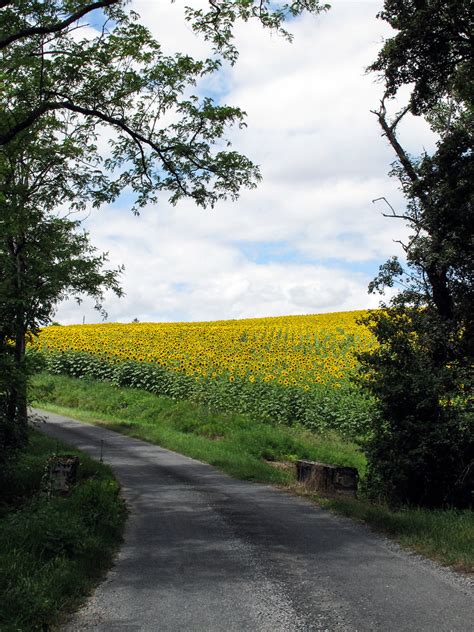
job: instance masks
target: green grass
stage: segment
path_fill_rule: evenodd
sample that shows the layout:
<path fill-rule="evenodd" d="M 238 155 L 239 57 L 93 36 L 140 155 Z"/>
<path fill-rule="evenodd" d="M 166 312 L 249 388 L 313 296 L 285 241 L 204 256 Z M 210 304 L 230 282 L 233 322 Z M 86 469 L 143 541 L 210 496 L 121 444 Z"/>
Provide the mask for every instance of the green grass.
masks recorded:
<path fill-rule="evenodd" d="M 382 505 L 371 504 L 364 499 L 323 499 L 308 493 L 295 483 L 294 469 L 276 469 L 271 462 L 292 461 L 302 458 L 358 468 L 360 475 L 364 477 L 365 459 L 355 444 L 345 441 L 334 433 L 316 435 L 300 428 L 256 422 L 243 415 L 213 413 L 188 401 L 175 401 L 169 398 L 155 396 L 137 389 L 117 388 L 105 382 L 97 382 L 43 374 L 35 377 L 33 388 L 38 406 L 140 438 L 209 463 L 237 478 L 271 483 L 284 486 L 297 493 L 309 495 L 317 502 L 335 511 L 365 522 L 376 529 L 385 532 L 405 546 L 459 570 L 472 572 L 474 565 L 474 549 L 472 539 L 474 531 L 474 513 L 469 511 L 434 511 L 419 509 L 394 510 Z"/>
<path fill-rule="evenodd" d="M 44 630 L 61 620 L 65 613 L 75 608 L 97 583 L 111 564 L 113 555 L 120 543 L 125 516 L 125 506 L 119 495 L 119 487 L 108 467 L 96 462 L 77 450 L 31 430 L 29 444 L 26 449 L 18 453 L 2 471 L 0 478 L 0 610 L 0 631 L 9 632 Z M 68 497 L 48 496 L 41 491 L 41 481 L 47 458 L 57 452 L 80 455 L 78 482 Z"/>
<path fill-rule="evenodd" d="M 135 389 L 115 387 L 106 383 L 42 374 L 35 377 L 34 384 L 38 404 L 55 412 L 71 414 L 84 421 L 106 426 L 117 431 L 155 443 L 214 465 L 238 478 L 282 483 L 290 480 L 290 475 L 271 466 L 265 461 L 283 461 L 301 458 L 324 461 L 356 467 L 363 472 L 365 465 L 364 456 L 357 451 L 355 445 L 328 433 L 319 437 L 302 429 L 253 421 L 246 416 L 231 413 L 218 414 L 184 400 L 176 401 L 166 397 L 160 397 Z"/>
<path fill-rule="evenodd" d="M 392 509 L 382 504 L 373 504 L 362 498 L 358 499 L 340 498 L 334 499 L 322 498 L 315 494 L 305 492 L 300 489 L 296 492 L 309 497 L 322 506 L 364 523 L 396 540 L 402 546 L 461 572 L 471 574 L 474 570 L 474 512 L 467 510 L 431 510 L 415 508 Z"/>

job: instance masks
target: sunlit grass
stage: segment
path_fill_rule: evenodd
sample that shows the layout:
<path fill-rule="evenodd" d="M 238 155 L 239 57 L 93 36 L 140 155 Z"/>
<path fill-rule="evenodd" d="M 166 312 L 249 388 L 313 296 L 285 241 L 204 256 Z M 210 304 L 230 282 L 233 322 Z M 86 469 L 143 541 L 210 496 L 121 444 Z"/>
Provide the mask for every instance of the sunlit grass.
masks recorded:
<path fill-rule="evenodd" d="M 35 388 L 44 394 L 39 404 L 59 413 L 72 413 L 81 420 L 106 426 L 132 436 L 138 437 L 215 465 L 234 476 L 247 479 L 277 482 L 284 482 L 289 479 L 287 474 L 268 465 L 265 461 L 282 461 L 303 458 L 328 461 L 357 468 L 363 473 L 366 461 L 353 443 L 344 441 L 332 432 L 317 436 L 300 428 L 256 422 L 244 415 L 217 413 L 187 401 L 175 401 L 169 398 L 156 396 L 136 389 L 118 388 L 106 383 L 43 374 L 35 377 Z"/>

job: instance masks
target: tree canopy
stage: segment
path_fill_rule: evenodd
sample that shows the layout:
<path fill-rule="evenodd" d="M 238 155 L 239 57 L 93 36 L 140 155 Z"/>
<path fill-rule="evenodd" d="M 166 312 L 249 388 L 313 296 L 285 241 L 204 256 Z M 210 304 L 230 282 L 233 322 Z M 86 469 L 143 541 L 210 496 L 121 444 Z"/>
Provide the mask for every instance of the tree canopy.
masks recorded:
<path fill-rule="evenodd" d="M 466 99 L 472 99 L 472 81 L 469 81 L 473 46 L 472 35 L 472 3 L 468 0 L 385 0 L 383 10 L 377 15 L 397 31 L 396 35 L 386 41 L 376 60 L 370 67 L 371 71 L 382 73 L 385 86 L 385 92 L 388 97 L 395 96 L 401 86 L 412 85 L 410 107 L 413 113 L 418 114 L 426 113 L 444 97 L 450 97 L 455 93 L 464 95 Z"/>
<path fill-rule="evenodd" d="M 40 123 L 47 114 L 54 114 L 58 120 L 68 118 L 85 125 L 92 144 L 100 130 L 107 126 L 112 132 L 109 139 L 109 153 L 102 166 L 118 175 L 109 191 L 118 192 L 128 186 L 135 192 L 138 207 L 149 201 L 156 201 L 159 191 L 167 190 L 173 203 L 183 197 L 192 197 L 200 206 L 211 206 L 226 196 L 236 197 L 242 186 L 254 187 L 259 178 L 259 170 L 250 160 L 226 147 L 225 132 L 230 125 L 244 126 L 244 114 L 239 108 L 215 104 L 211 98 L 198 98 L 192 91 L 203 77 L 218 70 L 224 58 L 234 63 L 238 55 L 231 36 L 235 20 L 258 19 L 264 26 L 289 36 L 282 26 L 286 15 L 320 10 L 317 0 L 297 0 L 290 5 L 276 9 L 267 1 L 229 0 L 209 3 L 209 10 L 188 10 L 187 18 L 195 30 L 212 43 L 215 53 L 207 59 L 196 60 L 185 54 L 165 55 L 160 45 L 124 0 L 105 0 L 94 2 L 83 0 L 50 0 L 42 4 L 32 0 L 4 1 L 0 5 L 1 96 L 0 144 L 6 144 L 30 127 Z M 100 9 L 104 13 L 102 30 L 82 32 L 83 20 Z"/>
<path fill-rule="evenodd" d="M 0 155 L 0 201 L 1 205 L 0 260 L 0 367 L 2 371 L 0 417 L 0 447 L 5 448 L 24 441 L 26 433 L 26 389 L 28 370 L 25 354 L 25 340 L 51 321 L 56 304 L 65 296 L 87 294 L 94 297 L 100 310 L 104 290 L 109 289 L 119 294 L 118 275 L 121 270 L 105 270 L 106 255 L 97 254 L 89 242 L 88 235 L 80 230 L 80 222 L 69 218 L 76 212 L 83 210 L 87 202 L 99 195 L 101 179 L 84 162 L 85 154 L 81 128 L 71 129 L 70 134 L 56 138 L 57 125 L 53 119 L 45 122 L 41 130 L 30 129 L 4 147 Z"/>

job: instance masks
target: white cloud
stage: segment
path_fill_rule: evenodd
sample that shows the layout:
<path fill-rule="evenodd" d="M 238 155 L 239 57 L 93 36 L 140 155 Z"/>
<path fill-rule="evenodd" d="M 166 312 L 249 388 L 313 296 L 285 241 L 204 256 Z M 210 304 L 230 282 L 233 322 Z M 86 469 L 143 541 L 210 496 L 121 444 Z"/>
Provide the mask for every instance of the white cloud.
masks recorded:
<path fill-rule="evenodd" d="M 110 253 L 112 264 L 125 263 L 125 299 L 107 298 L 110 320 L 199 320 L 334 311 L 376 306 L 378 298 L 367 295 L 367 285 L 381 263 L 401 250 L 392 240 L 407 237 L 403 224 L 382 217 L 383 203 L 372 204 L 371 199 L 386 196 L 396 208 L 403 208 L 403 200 L 395 182 L 386 176 L 394 157 L 369 110 L 377 107 L 382 87 L 364 72 L 390 32 L 386 24 L 374 18 L 383 2 L 338 2 L 326 15 L 302 17 L 292 21 L 293 45 L 265 32 L 254 23 L 239 27 L 236 41 L 241 54 L 238 63 L 201 87 L 218 92 L 223 101 L 246 110 L 248 129 L 230 132 L 234 147 L 260 164 L 264 180 L 256 191 L 244 191 L 238 203 L 223 202 L 214 211 L 202 211 L 186 200 L 173 209 L 165 201 L 155 208 L 146 208 L 139 219 L 131 216 L 123 202 L 92 214 L 86 223 L 94 244 Z M 207 54 L 209 47 L 195 36 L 182 17 L 184 2 L 172 3 L 135 0 L 133 4 L 169 53 L 181 49 L 200 57 Z M 408 120 L 402 138 L 413 152 L 434 142 L 425 124 Z M 78 308 L 70 302 L 60 307 L 57 318 L 64 323 L 98 320 L 87 301 Z"/>

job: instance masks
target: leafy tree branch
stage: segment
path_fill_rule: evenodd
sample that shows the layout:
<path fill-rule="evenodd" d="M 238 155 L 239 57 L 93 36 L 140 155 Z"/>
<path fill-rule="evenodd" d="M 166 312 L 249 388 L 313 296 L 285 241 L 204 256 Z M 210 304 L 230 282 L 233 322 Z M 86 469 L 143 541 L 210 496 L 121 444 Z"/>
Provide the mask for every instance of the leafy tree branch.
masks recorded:
<path fill-rule="evenodd" d="M 76 22 L 88 14 L 95 10 L 105 8 L 120 2 L 120 0 L 97 0 L 99 1 L 84 6 L 80 9 L 74 12 L 63 20 L 39 26 L 34 26 L 22 29 L 0 39 L 0 50 L 19 40 L 32 37 L 38 35 L 44 35 L 57 33 L 63 31 Z M 7 0 L 0 5 L 0 9 L 11 4 L 8 0 Z"/>

